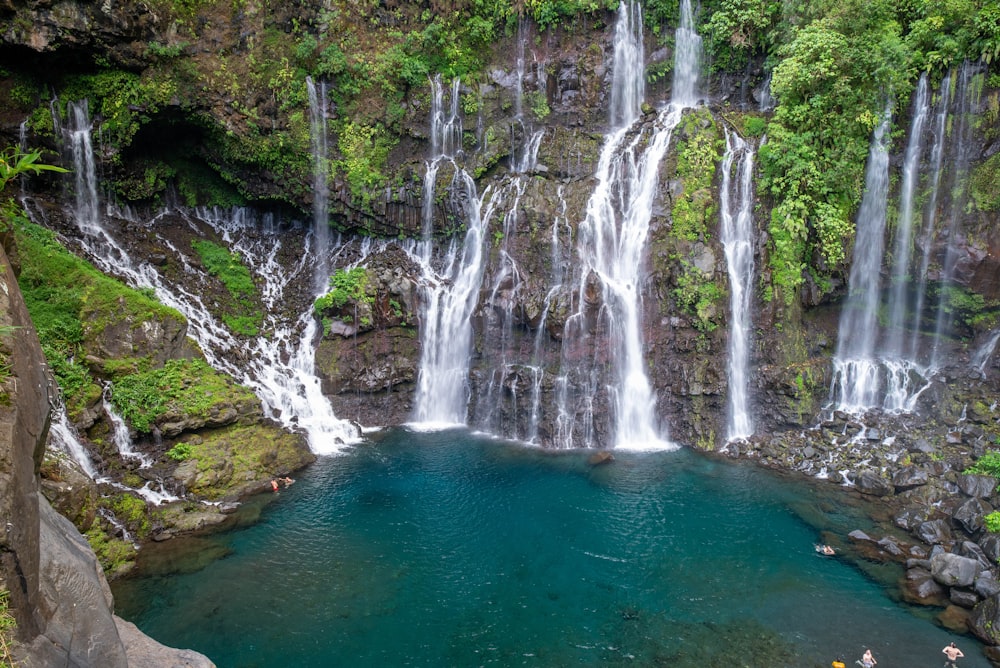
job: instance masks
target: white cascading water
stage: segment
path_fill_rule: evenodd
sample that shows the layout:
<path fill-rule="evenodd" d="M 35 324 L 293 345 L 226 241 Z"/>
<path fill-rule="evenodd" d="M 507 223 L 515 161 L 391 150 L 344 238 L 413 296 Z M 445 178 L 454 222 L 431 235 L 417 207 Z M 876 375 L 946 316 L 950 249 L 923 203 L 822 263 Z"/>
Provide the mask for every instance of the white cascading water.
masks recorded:
<path fill-rule="evenodd" d="M 311 78 L 307 76 L 306 80 L 310 114 L 310 133 L 313 164 L 313 232 L 316 248 L 316 290 L 327 291 L 330 272 L 328 257 L 331 243 L 329 223 L 329 188 L 327 176 L 329 171 L 327 128 L 327 87 L 325 81 L 315 85 Z"/>
<path fill-rule="evenodd" d="M 112 436 L 120 457 L 125 460 L 131 460 L 137 462 L 140 468 L 147 468 L 153 465 L 154 461 L 146 455 L 134 449 L 129 428 L 122 416 L 115 410 L 110 399 L 112 388 L 110 383 L 105 385 L 102 397 L 102 408 L 110 421 L 113 429 Z"/>
<path fill-rule="evenodd" d="M 939 365 L 940 345 L 942 340 L 952 325 L 953 315 L 948 290 L 955 289 L 953 285 L 959 254 L 959 221 L 963 213 L 966 197 L 968 172 L 974 146 L 972 139 L 972 106 L 974 102 L 971 80 L 975 73 L 976 66 L 966 61 L 962 68 L 957 91 L 959 96 L 952 132 L 954 143 L 948 168 L 952 178 L 950 194 L 951 204 L 947 228 L 947 248 L 940 278 L 934 341 L 930 366 L 936 369 Z"/>
<path fill-rule="evenodd" d="M 646 128 L 631 128 L 639 118 L 644 97 L 644 72 L 641 10 L 637 2 L 621 2 L 615 32 L 611 119 L 612 129 L 603 146 L 596 174 L 597 185 L 589 200 L 585 220 L 579 225 L 577 245 L 578 265 L 578 311 L 567 319 L 564 340 L 582 340 L 593 335 L 587 324 L 588 286 L 593 276 L 599 280 L 602 292 L 601 322 L 606 328 L 606 345 L 611 377 L 608 386 L 614 447 L 622 449 L 672 448 L 656 419 L 656 399 L 646 374 L 642 340 L 640 285 L 642 278 L 644 253 L 654 201 L 657 195 L 659 165 L 684 109 L 695 103 L 701 50 L 700 38 L 694 30 L 690 1 L 681 4 L 681 24 L 675 33 L 676 55 L 672 102 L 659 112 L 648 137 Z M 572 446 L 593 446 L 593 398 L 603 365 L 594 358 L 589 366 L 567 359 L 564 352 L 561 374 L 556 384 L 558 401 L 557 438 L 566 444 L 566 436 L 579 432 L 584 442 Z M 572 397 L 567 385 L 573 377 L 583 396 Z M 579 430 L 569 423 L 582 419 Z"/>
<path fill-rule="evenodd" d="M 944 159 L 947 136 L 948 118 L 952 95 L 951 76 L 950 72 L 944 77 L 939 91 L 937 107 L 935 111 L 932 146 L 930 160 L 930 168 L 929 198 L 923 212 L 924 222 L 923 228 L 917 244 L 921 251 L 921 259 L 920 268 L 917 273 L 917 285 L 914 308 L 914 316 L 909 348 L 913 353 L 914 360 L 920 353 L 919 341 L 921 330 L 921 325 L 926 296 L 927 278 L 934 244 L 933 240 Z"/>
<path fill-rule="evenodd" d="M 994 331 L 986 341 L 972 356 L 970 360 L 971 366 L 978 371 L 982 378 L 986 378 L 986 367 L 994 352 L 1000 339 L 1000 329 Z"/>
<path fill-rule="evenodd" d="M 754 274 L 753 174 L 755 155 L 754 146 L 726 127 L 726 149 L 721 166 L 722 178 L 720 197 L 721 239 L 726 257 L 730 288 L 730 312 L 727 373 L 728 381 L 728 413 L 727 440 L 731 441 L 746 438 L 754 434 L 749 405 L 749 357 L 752 316 L 751 308 Z M 733 177 L 733 162 L 738 161 Z"/>
<path fill-rule="evenodd" d="M 50 440 L 55 447 L 67 454 L 89 478 L 96 480 L 98 476 L 95 466 L 86 449 L 80 441 L 70 424 L 64 407 L 60 405 L 55 408 L 51 414 L 50 433 Z"/>
<path fill-rule="evenodd" d="M 281 303 L 285 287 L 291 280 L 306 272 L 308 263 L 317 259 L 304 248 L 299 263 L 289 274 L 276 260 L 282 237 L 275 231 L 261 233 L 261 223 L 247 208 L 228 211 L 201 209 L 195 216 L 218 233 L 255 273 L 262 292 L 266 322 L 262 334 L 247 341 L 239 340 L 214 317 L 200 295 L 178 283 L 172 283 L 149 262 L 137 262 L 103 229 L 97 204 L 96 172 L 90 167 L 74 175 L 76 180 L 84 179 L 76 191 L 90 194 L 82 201 L 78 195 L 74 213 L 79 229 L 84 233 L 81 241 L 93 262 L 106 273 L 121 277 L 133 287 L 153 289 L 161 302 L 181 312 L 188 320 L 189 334 L 196 340 L 209 363 L 252 389 L 261 400 L 266 414 L 291 430 L 302 430 L 307 436 L 311 450 L 317 454 L 331 454 L 361 439 L 358 429 L 348 421 L 336 418 L 314 371 L 315 342 L 317 326 L 310 307 L 293 323 L 280 321 Z M 71 105 L 75 127 L 81 130 L 71 130 L 74 164 L 93 165 L 89 122 L 84 122 L 86 105 Z M 196 262 L 162 235 L 157 235 L 164 246 L 177 254 L 180 266 L 197 266 Z M 247 350 L 246 361 L 236 365 L 226 354 L 233 349 Z M 158 217 L 148 223 L 154 229 Z"/>
<path fill-rule="evenodd" d="M 91 135 L 91 124 L 87 100 L 68 103 L 69 126 L 67 132 L 73 163 L 75 204 L 76 221 L 82 233 L 89 235 L 98 235 L 101 231 L 101 225 L 95 163 Z"/>
<path fill-rule="evenodd" d="M 891 412 L 909 412 L 914 410 L 917 398 L 927 386 L 928 370 L 918 363 L 916 349 L 906 349 L 908 339 L 914 345 L 917 339 L 907 336 L 908 328 L 919 328 L 919 311 L 907 318 L 911 280 L 911 266 L 915 201 L 919 176 L 925 126 L 930 113 L 929 90 L 926 72 L 919 79 L 913 106 L 913 112 L 907 147 L 905 151 L 893 256 L 892 284 L 888 299 L 889 319 L 883 356 L 886 375 L 886 389 L 882 407 Z"/>
<path fill-rule="evenodd" d="M 891 111 L 888 107 L 873 135 L 866 170 L 865 191 L 857 217 L 855 243 L 848 286 L 848 297 L 841 314 L 837 349 L 833 362 L 832 398 L 839 411 L 860 412 L 877 405 L 880 383 L 879 361 L 875 358 L 880 282 L 880 269 L 883 255 L 889 175 L 888 131 L 891 123 Z"/>
<path fill-rule="evenodd" d="M 460 84 L 456 78 L 451 88 L 450 111 L 445 113 L 443 90 L 439 78 L 432 79 L 431 152 L 425 174 L 423 213 L 423 236 L 419 258 L 424 272 L 420 336 L 422 355 L 418 377 L 413 420 L 417 424 L 432 428 L 444 425 L 465 424 L 470 393 L 468 374 L 472 339 L 471 315 L 476 303 L 485 263 L 484 254 L 485 229 L 494 208 L 494 199 L 483 209 L 489 190 L 479 197 L 473 178 L 454 161 L 461 151 L 462 124 L 458 109 Z M 462 211 L 466 232 L 461 242 L 454 236 L 446 250 L 438 260 L 432 257 L 434 226 L 434 205 L 438 167 L 447 160 L 455 172 L 449 191 L 454 205 Z"/>

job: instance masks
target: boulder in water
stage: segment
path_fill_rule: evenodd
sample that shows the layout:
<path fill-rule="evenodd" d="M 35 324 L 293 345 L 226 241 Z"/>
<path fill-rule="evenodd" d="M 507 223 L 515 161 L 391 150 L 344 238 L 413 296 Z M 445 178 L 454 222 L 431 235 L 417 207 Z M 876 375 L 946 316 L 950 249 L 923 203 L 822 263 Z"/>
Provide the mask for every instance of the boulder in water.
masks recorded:
<path fill-rule="evenodd" d="M 591 455 L 588 459 L 588 464 L 595 466 L 605 465 L 614 461 L 614 457 L 609 451 L 600 451 Z"/>

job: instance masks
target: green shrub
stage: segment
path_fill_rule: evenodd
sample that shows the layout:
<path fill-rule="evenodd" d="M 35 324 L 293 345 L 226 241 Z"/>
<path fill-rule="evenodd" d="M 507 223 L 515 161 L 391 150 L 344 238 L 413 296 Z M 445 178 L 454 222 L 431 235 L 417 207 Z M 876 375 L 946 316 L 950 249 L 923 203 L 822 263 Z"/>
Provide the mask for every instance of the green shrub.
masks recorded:
<path fill-rule="evenodd" d="M 990 533 L 1000 533 L 1000 511 L 994 511 L 984 516 L 985 526 Z"/>
<path fill-rule="evenodd" d="M 972 466 L 965 470 L 965 473 L 983 475 L 988 475 L 1000 478 L 1000 451 L 989 451 Z"/>
<path fill-rule="evenodd" d="M 167 457 L 177 462 L 185 461 L 191 457 L 193 452 L 193 448 L 190 444 L 182 442 L 177 444 L 166 452 Z"/>
<path fill-rule="evenodd" d="M 367 272 L 362 266 L 347 270 L 338 270 L 330 279 L 329 284 L 332 290 L 326 294 L 317 299 L 314 305 L 314 309 L 317 314 L 321 314 L 324 310 L 342 308 L 349 300 L 362 301 L 371 301 L 371 298 L 367 297 L 365 290 L 368 284 Z"/>

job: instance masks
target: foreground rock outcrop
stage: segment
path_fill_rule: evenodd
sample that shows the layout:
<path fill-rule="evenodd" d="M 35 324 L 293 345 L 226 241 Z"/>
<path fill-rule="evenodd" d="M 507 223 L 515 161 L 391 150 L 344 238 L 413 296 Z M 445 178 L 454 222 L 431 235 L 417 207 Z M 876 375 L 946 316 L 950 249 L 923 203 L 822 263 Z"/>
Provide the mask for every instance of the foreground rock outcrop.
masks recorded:
<path fill-rule="evenodd" d="M 7 253 L 0 249 L 0 336 L 2 353 L 10 370 L 2 385 L 3 400 L 0 404 L 0 516 L 4 523 L 0 536 L 0 589 L 10 590 L 10 607 L 17 624 L 14 653 L 17 665 L 29 668 L 49 668 L 56 666 L 123 668 L 130 666 L 185 666 L 207 668 L 215 664 L 200 654 L 158 646 L 150 648 L 150 639 L 135 633 L 120 634 L 113 612 L 113 602 L 106 578 L 90 545 L 67 519 L 55 512 L 40 492 L 39 474 L 48 433 L 50 411 L 56 395 L 35 331 L 24 305 Z"/>

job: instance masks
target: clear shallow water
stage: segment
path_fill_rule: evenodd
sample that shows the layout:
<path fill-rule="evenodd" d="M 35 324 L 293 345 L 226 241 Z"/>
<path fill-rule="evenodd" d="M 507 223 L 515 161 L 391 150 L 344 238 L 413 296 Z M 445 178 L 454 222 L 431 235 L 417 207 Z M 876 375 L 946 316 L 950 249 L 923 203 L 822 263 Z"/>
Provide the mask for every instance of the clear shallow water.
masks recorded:
<path fill-rule="evenodd" d="M 819 557 L 812 548 L 823 530 L 834 539 L 866 523 L 834 490 L 806 486 L 751 467 L 707 460 L 688 451 L 617 454 L 612 465 L 589 467 L 586 452 L 552 453 L 481 439 L 460 430 L 425 434 L 393 429 L 346 455 L 321 459 L 274 499 L 254 526 L 198 541 L 202 549 L 227 556 L 206 565 L 176 564 L 187 573 L 129 579 L 114 584 L 117 612 L 163 643 L 205 652 L 220 668 L 268 666 L 547 666 L 798 667 L 827 666 L 840 653 L 852 664 L 871 645 L 881 668 L 939 666 L 942 646 L 953 639 L 966 651 L 965 667 L 988 667 L 973 639 L 954 636 L 932 624 L 927 613 L 903 608 L 844 559 Z"/>

